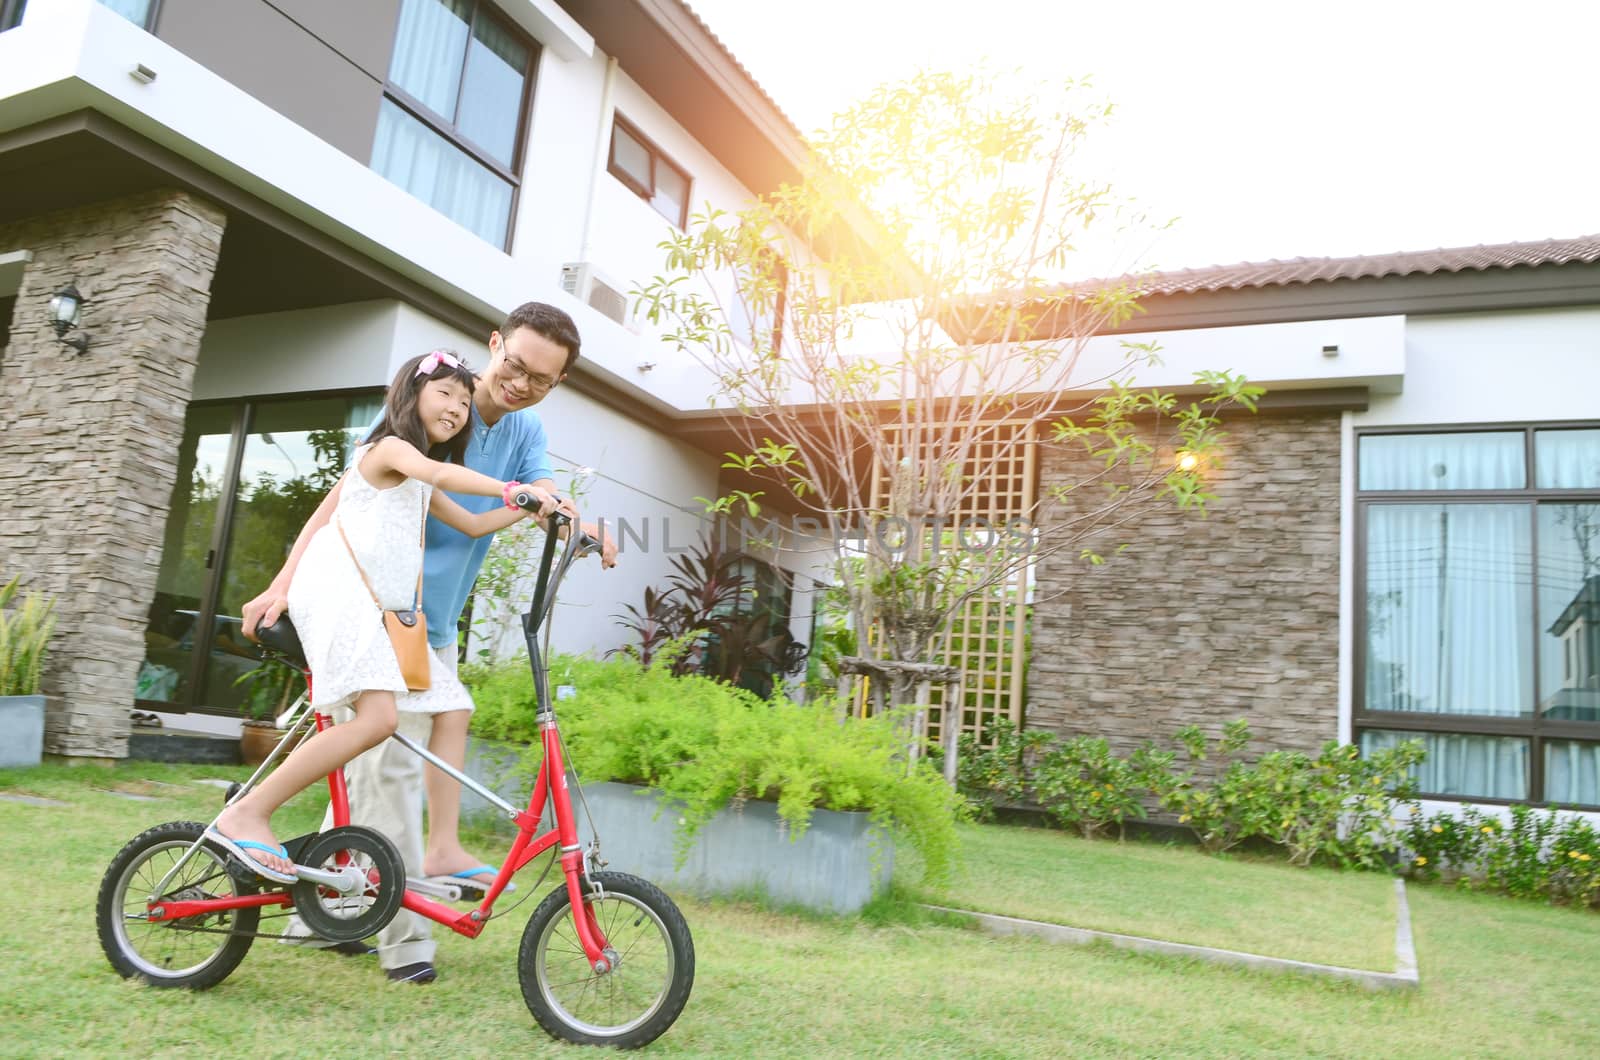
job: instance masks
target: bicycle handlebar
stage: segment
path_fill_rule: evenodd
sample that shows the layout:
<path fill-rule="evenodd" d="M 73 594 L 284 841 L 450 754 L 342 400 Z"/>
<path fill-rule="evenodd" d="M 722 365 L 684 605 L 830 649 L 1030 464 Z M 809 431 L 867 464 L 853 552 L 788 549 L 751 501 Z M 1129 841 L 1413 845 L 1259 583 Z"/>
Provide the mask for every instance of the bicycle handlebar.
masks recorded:
<path fill-rule="evenodd" d="M 601 550 L 601 542 L 593 536 L 579 529 L 577 533 L 576 549 L 578 559 Z M 529 490 L 517 490 L 512 498 L 516 506 L 528 511 L 537 512 L 541 504 Z M 571 517 L 559 510 L 551 513 L 548 519 L 548 530 L 553 533 L 572 524 Z M 552 495 L 558 504 L 564 499 L 558 495 Z"/>

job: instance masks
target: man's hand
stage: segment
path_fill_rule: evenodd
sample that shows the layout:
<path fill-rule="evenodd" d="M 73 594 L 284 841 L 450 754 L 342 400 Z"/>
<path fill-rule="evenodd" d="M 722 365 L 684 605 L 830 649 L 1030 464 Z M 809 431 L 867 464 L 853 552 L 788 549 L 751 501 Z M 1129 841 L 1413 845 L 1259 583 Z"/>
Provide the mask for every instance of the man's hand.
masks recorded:
<path fill-rule="evenodd" d="M 604 533 L 601 527 L 593 523 L 581 524 L 581 530 L 601 542 L 602 569 L 608 569 L 616 566 L 617 562 L 618 549 L 615 535 L 610 533 Z"/>
<path fill-rule="evenodd" d="M 271 626 L 287 608 L 287 590 L 274 583 L 265 591 L 244 605 L 242 613 L 243 617 L 242 630 L 245 636 L 253 642 L 257 642 L 256 631 L 259 625 Z"/>

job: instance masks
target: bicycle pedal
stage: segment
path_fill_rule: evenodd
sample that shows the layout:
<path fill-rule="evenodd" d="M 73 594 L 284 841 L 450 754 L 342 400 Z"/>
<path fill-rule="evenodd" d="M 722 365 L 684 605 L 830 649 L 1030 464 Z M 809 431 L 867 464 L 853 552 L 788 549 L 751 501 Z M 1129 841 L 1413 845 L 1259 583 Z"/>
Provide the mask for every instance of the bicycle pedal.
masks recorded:
<path fill-rule="evenodd" d="M 459 883 L 446 883 L 431 877 L 419 877 L 407 876 L 407 888 L 415 892 L 452 901 L 462 901 L 465 888 Z M 480 890 L 476 892 L 479 897 L 484 893 Z"/>

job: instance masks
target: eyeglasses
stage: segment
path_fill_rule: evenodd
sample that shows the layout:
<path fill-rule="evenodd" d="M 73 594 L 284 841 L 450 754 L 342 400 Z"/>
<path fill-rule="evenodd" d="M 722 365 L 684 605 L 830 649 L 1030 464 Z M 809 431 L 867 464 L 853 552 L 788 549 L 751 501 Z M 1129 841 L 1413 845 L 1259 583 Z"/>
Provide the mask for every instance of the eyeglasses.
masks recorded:
<path fill-rule="evenodd" d="M 507 351 L 502 350 L 502 360 L 505 367 L 510 373 L 511 381 L 524 383 L 531 388 L 542 391 L 547 391 L 553 388 L 559 382 L 559 378 L 552 378 L 535 374 L 530 371 Z"/>

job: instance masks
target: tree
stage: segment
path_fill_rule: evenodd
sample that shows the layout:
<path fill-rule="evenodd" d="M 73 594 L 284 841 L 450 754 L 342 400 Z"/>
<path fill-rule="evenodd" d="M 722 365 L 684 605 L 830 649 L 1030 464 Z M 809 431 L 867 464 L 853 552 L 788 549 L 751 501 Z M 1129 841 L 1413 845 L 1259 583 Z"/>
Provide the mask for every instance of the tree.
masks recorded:
<path fill-rule="evenodd" d="M 1225 372 L 1202 373 L 1185 396 L 1137 388 L 1136 369 L 1157 362 L 1155 346 L 1125 343 L 1109 365 L 1090 357 L 1089 338 L 1128 320 L 1137 309 L 1135 281 L 1066 283 L 1086 234 L 1144 223 L 1105 187 L 1073 176 L 1074 153 L 1111 107 L 1083 103 L 1084 86 L 1070 83 L 1051 95 L 994 75 L 925 74 L 875 91 L 816 138 L 800 179 L 734 213 L 709 208 L 663 244 L 667 269 L 635 293 L 646 316 L 711 373 L 715 402 L 740 444 L 722 465 L 744 479 L 712 505 L 723 513 L 758 516 L 769 491 L 780 491 L 801 528 L 827 533 L 837 545 L 854 624 L 877 672 L 891 675 L 891 701 L 908 704 L 928 673 L 940 637 L 968 599 L 1016 581 L 1037 558 L 1070 549 L 1092 563 L 1103 558 L 1091 544 L 1128 526 L 1153 504 L 1205 507 L 1205 473 L 1218 456 L 1221 411 L 1232 403 L 1251 408 L 1260 390 Z M 1014 512 L 1005 526 L 977 526 L 971 518 L 989 466 L 1033 444 L 1062 446 L 1074 452 L 1083 472 L 1049 494 L 1079 500 L 1072 518 L 1040 525 L 1033 511 Z"/>

